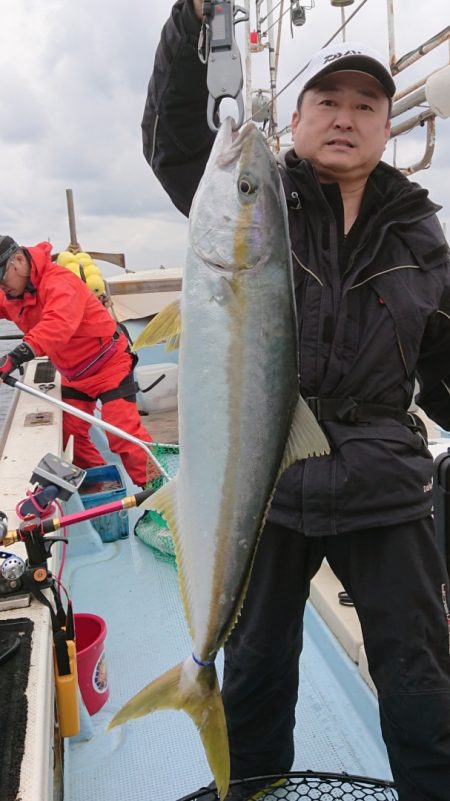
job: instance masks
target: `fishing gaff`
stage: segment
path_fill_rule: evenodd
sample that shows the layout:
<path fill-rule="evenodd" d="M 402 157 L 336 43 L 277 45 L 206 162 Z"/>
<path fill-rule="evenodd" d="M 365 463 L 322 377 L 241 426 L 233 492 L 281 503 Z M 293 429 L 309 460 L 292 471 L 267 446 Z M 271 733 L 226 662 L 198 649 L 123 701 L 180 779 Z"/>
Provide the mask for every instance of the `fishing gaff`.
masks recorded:
<path fill-rule="evenodd" d="M 71 414 L 90 423 L 95 426 L 131 442 L 142 448 L 167 481 L 170 478 L 167 472 L 154 455 L 146 443 L 121 429 L 73 406 L 57 398 L 52 397 L 37 389 L 21 382 L 9 374 L 3 379 L 3 383 L 21 390 L 53 405 L 59 408 L 66 413 Z"/>

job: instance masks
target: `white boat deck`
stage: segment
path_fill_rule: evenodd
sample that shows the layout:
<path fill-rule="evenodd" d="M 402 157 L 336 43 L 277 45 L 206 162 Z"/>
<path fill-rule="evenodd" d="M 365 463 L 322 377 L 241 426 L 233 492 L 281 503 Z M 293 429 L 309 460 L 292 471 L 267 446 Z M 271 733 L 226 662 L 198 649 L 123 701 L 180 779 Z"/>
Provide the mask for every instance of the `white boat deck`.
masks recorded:
<path fill-rule="evenodd" d="M 55 786 L 53 740 L 53 714 L 54 692 L 52 650 L 52 634 L 48 609 L 33 599 L 29 606 L 12 609 L 4 609 L 5 604 L 12 599 L 8 595 L 4 600 L 0 600 L 0 620 L 20 618 L 30 618 L 34 624 L 33 642 L 27 694 L 28 706 L 28 721 L 18 797 L 22 801 L 48 801 Z M 26 394 L 16 394 L 8 419 L 9 430 L 0 459 L 1 510 L 7 515 L 9 529 L 17 528 L 20 522 L 16 513 L 16 504 L 25 498 L 32 471 L 46 452 L 61 453 L 61 419 L 59 410 Z M 6 550 L 26 558 L 25 545 L 17 543 Z M 32 379 L 36 365 L 34 361 L 29 363 L 24 381 L 33 385 Z M 58 380 L 52 392 L 59 396 Z"/>

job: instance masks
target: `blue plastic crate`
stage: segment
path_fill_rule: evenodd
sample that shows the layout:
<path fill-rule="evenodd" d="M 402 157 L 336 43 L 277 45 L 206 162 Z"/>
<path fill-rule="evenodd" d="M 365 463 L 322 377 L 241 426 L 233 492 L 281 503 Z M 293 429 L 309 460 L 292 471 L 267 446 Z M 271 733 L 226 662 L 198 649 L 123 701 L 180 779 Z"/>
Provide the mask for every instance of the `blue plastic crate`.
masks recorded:
<path fill-rule="evenodd" d="M 126 497 L 126 491 L 118 469 L 115 465 L 106 465 L 87 469 L 85 478 L 80 488 L 79 493 L 85 509 L 119 500 Z M 98 532 L 103 542 L 111 542 L 129 536 L 128 511 L 124 511 L 110 513 L 92 519 L 91 523 Z"/>

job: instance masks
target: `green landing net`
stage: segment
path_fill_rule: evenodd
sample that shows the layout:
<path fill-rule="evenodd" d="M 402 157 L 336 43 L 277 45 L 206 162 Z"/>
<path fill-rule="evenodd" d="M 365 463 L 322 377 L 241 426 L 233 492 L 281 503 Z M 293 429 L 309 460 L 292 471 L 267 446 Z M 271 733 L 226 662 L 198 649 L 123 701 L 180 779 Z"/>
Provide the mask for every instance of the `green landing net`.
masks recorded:
<path fill-rule="evenodd" d="M 152 548 L 157 558 L 176 564 L 174 543 L 164 517 L 154 510 L 148 510 L 137 522 L 134 529 L 135 535 L 145 544 Z M 151 443 L 151 449 L 158 461 L 171 478 L 175 475 L 178 469 L 179 455 L 179 446 L 174 444 Z M 148 482 L 147 487 L 152 487 L 156 490 L 168 481 L 163 476 L 159 476 Z"/>

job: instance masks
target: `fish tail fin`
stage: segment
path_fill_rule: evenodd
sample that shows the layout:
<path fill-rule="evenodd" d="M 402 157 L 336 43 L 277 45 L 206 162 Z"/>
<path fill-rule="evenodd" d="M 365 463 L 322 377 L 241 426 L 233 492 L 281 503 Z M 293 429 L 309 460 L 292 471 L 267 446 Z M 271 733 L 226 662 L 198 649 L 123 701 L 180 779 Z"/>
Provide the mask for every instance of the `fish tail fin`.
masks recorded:
<path fill-rule="evenodd" d="M 189 715 L 198 729 L 209 765 L 213 774 L 220 798 L 224 798 L 228 790 L 230 775 L 230 759 L 226 723 L 221 694 L 214 665 L 199 667 L 189 658 L 153 681 L 131 699 L 117 712 L 108 725 L 108 730 L 129 721 L 158 710 L 169 709 L 183 710 Z"/>

